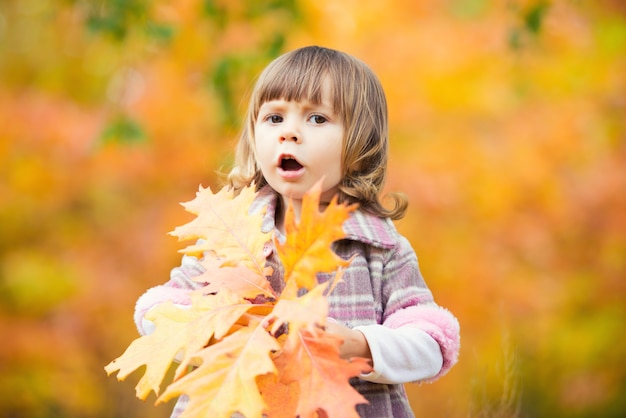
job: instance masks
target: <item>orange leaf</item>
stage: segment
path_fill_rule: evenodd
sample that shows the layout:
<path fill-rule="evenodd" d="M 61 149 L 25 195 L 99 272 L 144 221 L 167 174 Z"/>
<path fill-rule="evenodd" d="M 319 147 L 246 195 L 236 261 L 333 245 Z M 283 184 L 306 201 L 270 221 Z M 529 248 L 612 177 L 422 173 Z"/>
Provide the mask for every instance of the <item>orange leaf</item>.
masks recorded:
<path fill-rule="evenodd" d="M 272 333 L 277 333 L 281 327 L 288 325 L 288 339 L 298 338 L 298 331 L 301 329 L 318 325 L 319 326 L 324 324 L 328 315 L 328 302 L 323 292 L 328 288 L 328 284 L 321 284 L 301 297 L 294 299 L 280 299 L 276 304 L 271 314 L 272 320 Z"/>
<path fill-rule="evenodd" d="M 320 329 L 300 329 L 297 343 L 292 346 L 285 345 L 283 352 L 274 360 L 279 370 L 279 378 L 282 383 L 287 385 L 293 382 L 299 382 L 299 397 L 296 415 L 302 417 L 313 417 L 321 408 L 330 417 L 346 418 L 358 416 L 354 406 L 361 403 L 367 403 L 364 397 L 348 384 L 349 379 L 371 369 L 366 360 L 362 358 L 354 358 L 349 362 L 340 358 L 339 349 L 341 338 L 326 333 Z"/>
<path fill-rule="evenodd" d="M 344 221 L 349 218 L 349 213 L 355 210 L 357 205 L 346 206 L 338 204 L 335 197 L 323 212 L 319 212 L 319 200 L 321 192 L 321 180 L 305 196 L 302 203 L 300 222 L 296 223 L 293 207 L 290 205 L 287 209 L 285 216 L 286 239 L 284 243 L 276 242 L 277 251 L 284 266 L 284 279 L 288 287 L 282 292 L 288 296 L 296 293 L 299 288 L 312 289 L 317 283 L 317 272 L 331 272 L 348 265 L 349 261 L 344 260 L 332 251 L 331 245 L 334 241 L 346 237 L 342 227 Z"/>
<path fill-rule="evenodd" d="M 275 374 L 269 373 L 257 377 L 257 384 L 263 399 L 267 405 L 264 411 L 265 416 L 273 418 L 291 418 L 296 417 L 296 413 L 299 396 L 300 396 L 298 383 L 294 381 L 289 384 L 284 384 L 279 382 Z"/>

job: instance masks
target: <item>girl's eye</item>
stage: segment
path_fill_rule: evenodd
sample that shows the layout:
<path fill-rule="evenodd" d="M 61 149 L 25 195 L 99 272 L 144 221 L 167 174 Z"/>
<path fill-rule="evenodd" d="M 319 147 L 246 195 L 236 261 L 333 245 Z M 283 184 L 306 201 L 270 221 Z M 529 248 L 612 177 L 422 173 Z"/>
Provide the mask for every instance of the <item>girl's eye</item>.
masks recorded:
<path fill-rule="evenodd" d="M 318 115 L 312 115 L 309 120 L 314 124 L 322 124 L 326 122 L 327 120 L 324 116 Z"/>
<path fill-rule="evenodd" d="M 281 116 L 277 115 L 272 115 L 268 117 L 268 120 L 272 123 L 279 123 L 283 120 Z"/>

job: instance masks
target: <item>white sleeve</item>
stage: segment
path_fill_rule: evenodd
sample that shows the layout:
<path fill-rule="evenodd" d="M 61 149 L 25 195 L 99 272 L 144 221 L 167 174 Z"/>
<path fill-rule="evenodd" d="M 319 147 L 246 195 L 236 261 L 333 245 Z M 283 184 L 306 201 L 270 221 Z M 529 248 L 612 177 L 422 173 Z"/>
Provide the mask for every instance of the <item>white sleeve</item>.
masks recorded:
<path fill-rule="evenodd" d="M 353 328 L 363 333 L 368 343 L 372 355 L 373 371 L 359 376 L 361 379 L 376 383 L 395 384 L 419 381 L 433 377 L 439 373 L 443 364 L 443 358 L 439 344 L 427 333 L 414 326 L 404 326 L 394 329 L 383 325 L 373 324 L 375 325 L 360 326 Z"/>

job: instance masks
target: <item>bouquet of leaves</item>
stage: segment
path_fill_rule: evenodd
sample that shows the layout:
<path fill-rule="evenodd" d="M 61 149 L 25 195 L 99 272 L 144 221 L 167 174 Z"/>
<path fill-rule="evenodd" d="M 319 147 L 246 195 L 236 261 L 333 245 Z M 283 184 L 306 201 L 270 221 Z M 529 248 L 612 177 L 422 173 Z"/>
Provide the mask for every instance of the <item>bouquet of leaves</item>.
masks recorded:
<path fill-rule="evenodd" d="M 207 271 L 193 280 L 208 285 L 191 293 L 191 306 L 185 309 L 168 302 L 155 306 L 145 316 L 155 324 L 154 332 L 133 341 L 122 355 L 104 368 L 108 374 L 118 371 L 117 378 L 121 380 L 145 364 L 146 369 L 136 388 L 137 397 L 145 400 L 152 390 L 157 396 L 157 405 L 185 393 L 190 399 L 182 417 L 230 417 L 236 412 L 248 417 L 358 417 L 354 406 L 367 401 L 349 385 L 349 379 L 369 370 L 370 366 L 364 358 L 342 359 L 339 354 L 340 338 L 325 332 L 324 325 L 328 315 L 327 294 L 340 279 L 341 271 L 349 262 L 337 256 L 331 249 L 331 243 L 344 237 L 342 225 L 356 205 L 338 205 L 334 199 L 323 212 L 319 211 L 320 183 L 303 198 L 300 221 L 296 222 L 292 206 L 288 207 L 285 216 L 286 241 L 282 243 L 275 240 L 276 249 L 284 268 L 284 289 L 278 296 L 269 284 L 263 247 L 273 237 L 261 231 L 263 214 L 248 214 L 249 208 L 256 195 L 252 188 L 243 189 L 237 196 L 226 188 L 215 194 L 201 187 L 194 200 L 183 204 L 186 210 L 198 216 L 187 224 L 176 228 L 171 234 L 182 240 L 197 240 L 180 252 L 201 256 L 200 262 Z M 160 396 L 160 388 L 173 361 L 180 361 L 173 378 Z M 322 284 L 318 283 L 317 272 L 334 272 L 335 279 Z"/>

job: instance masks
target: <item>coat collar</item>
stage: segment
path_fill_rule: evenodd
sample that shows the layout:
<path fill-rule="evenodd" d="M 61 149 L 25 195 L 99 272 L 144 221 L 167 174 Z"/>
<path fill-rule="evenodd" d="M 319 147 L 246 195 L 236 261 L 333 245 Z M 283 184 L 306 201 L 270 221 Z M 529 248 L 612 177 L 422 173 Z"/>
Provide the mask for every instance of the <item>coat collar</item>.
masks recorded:
<path fill-rule="evenodd" d="M 343 223 L 343 228 L 346 235 L 346 239 L 358 241 L 377 247 L 389 249 L 395 247 L 397 243 L 397 232 L 391 220 L 387 218 L 381 218 L 371 214 L 358 210 L 350 213 L 350 217 Z M 278 195 L 270 186 L 265 186 L 259 190 L 255 199 L 250 209 L 250 213 L 258 213 L 265 208 L 265 212 L 262 227 L 262 232 L 268 233 L 273 231 L 278 232 L 275 227 L 275 213 L 278 201 Z M 279 241 L 283 238 L 279 235 Z"/>

